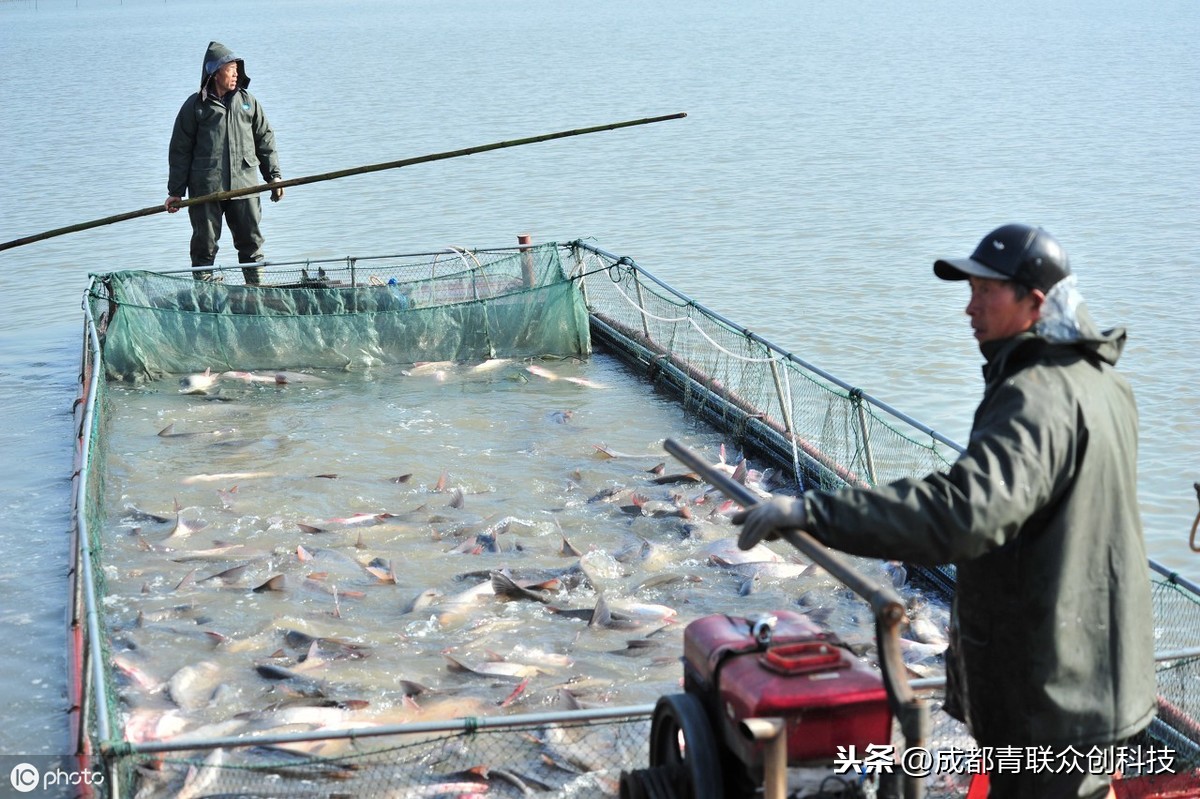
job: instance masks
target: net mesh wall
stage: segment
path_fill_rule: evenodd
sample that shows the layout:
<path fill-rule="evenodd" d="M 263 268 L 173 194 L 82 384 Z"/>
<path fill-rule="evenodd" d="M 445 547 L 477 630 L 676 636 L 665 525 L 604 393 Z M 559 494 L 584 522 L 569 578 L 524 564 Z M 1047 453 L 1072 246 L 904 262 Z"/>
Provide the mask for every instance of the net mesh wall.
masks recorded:
<path fill-rule="evenodd" d="M 788 354 L 735 327 L 687 298 L 667 290 L 627 262 L 615 261 L 591 250 L 577 249 L 578 270 L 586 275 L 584 290 L 594 318 L 594 332 L 605 344 L 619 351 L 653 379 L 679 394 L 685 406 L 730 434 L 759 448 L 765 456 L 793 469 L 807 487 L 833 488 L 848 484 L 866 485 L 947 468 L 957 453 L 930 434 L 884 412 L 866 400 L 862 392 L 836 384 Z"/>
<path fill-rule="evenodd" d="M 565 275 L 557 247 L 541 245 L 519 253 L 441 253 L 431 256 L 360 259 L 272 268 L 267 272 L 269 285 L 249 286 L 235 282 L 241 270 L 216 271 L 213 280 L 196 280 L 188 273 L 174 274 L 128 271 L 99 276 L 91 297 L 95 316 L 107 315 L 104 356 L 108 378 L 132 381 L 202 370 L 281 369 L 299 367 L 347 369 L 365 365 L 537 355 L 580 355 L 589 352 L 587 316 L 574 283 Z"/>
<path fill-rule="evenodd" d="M 136 755 L 129 758 L 140 778 L 139 798 L 174 797 L 184 793 L 203 796 L 356 797 L 515 796 L 603 797 L 616 795 L 621 771 L 636 767 L 644 762 L 650 725 L 648 719 L 586 720 L 539 724 L 515 723 L 498 732 L 483 730 L 306 743 L 234 746 L 188 752 Z"/>
<path fill-rule="evenodd" d="M 121 272 L 96 276 L 88 295 L 90 316 L 103 336 L 102 367 L 109 380 L 132 381 L 208 368 L 273 369 L 588 353 L 594 340 L 764 462 L 795 475 L 804 488 L 871 484 L 947 468 L 958 447 L 712 313 L 656 281 L 634 264 L 577 242 L 518 251 L 467 251 L 292 265 L 268 269 L 266 286 L 242 286 L 240 270 L 216 271 L 216 281 L 196 281 L 187 273 Z M 119 707 L 105 631 L 88 651 L 106 665 L 99 685 L 89 680 L 86 720 L 122 796 L 411 797 L 453 795 L 615 796 L 619 773 L 648 766 L 649 708 L 620 719 L 580 710 L 571 719 L 539 724 L 519 715 L 482 727 L 467 720 L 458 732 L 411 731 L 366 738 L 345 730 L 315 742 L 265 745 L 252 741 L 196 741 L 183 751 L 125 742 L 119 729 L 101 741 L 96 733 L 100 709 L 117 720 Z M 1159 664 L 1160 718 L 1138 741 L 1174 747 L 1174 770 L 1200 769 L 1200 658 L 1192 654 Z M 1200 648 L 1200 598 L 1168 578 L 1153 583 L 1160 652 Z M 85 546 L 96 576 L 94 606 L 104 601 L 102 471 L 88 473 Z M 962 726 L 935 711 L 931 748 L 970 745 Z M 91 436 L 92 461 L 103 451 L 108 398 L 101 379 Z M 962 779 L 928 784 L 927 796 L 963 796 Z"/>

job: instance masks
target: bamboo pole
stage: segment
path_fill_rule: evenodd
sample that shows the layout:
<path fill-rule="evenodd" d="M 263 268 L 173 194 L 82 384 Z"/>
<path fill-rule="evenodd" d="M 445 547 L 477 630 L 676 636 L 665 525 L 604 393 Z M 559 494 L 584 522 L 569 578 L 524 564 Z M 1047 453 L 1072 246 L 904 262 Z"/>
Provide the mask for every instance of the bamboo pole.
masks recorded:
<path fill-rule="evenodd" d="M 177 207 L 184 208 L 193 205 L 239 198 L 276 189 L 338 179 L 349 176 L 404 167 L 424 163 L 575 136 L 684 118 L 686 113 L 674 114 L 606 124 L 551 133 L 380 163 L 349 168 L 244 188 L 218 192 L 180 201 Z M 0 244 L 0 251 L 67 234 L 167 211 L 164 203 L 83 223 L 71 225 L 16 239 Z"/>

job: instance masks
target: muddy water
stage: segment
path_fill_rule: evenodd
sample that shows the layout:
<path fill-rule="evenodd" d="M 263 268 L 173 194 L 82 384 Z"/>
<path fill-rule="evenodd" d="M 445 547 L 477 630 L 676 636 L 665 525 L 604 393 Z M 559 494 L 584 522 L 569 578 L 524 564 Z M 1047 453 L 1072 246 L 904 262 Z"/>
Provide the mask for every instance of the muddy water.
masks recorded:
<path fill-rule="evenodd" d="M 778 562 L 733 568 L 714 565 L 713 555 L 734 557 L 733 531 L 716 498 L 694 483 L 655 483 L 654 467 L 665 462 L 665 475 L 687 471 L 662 451 L 662 439 L 674 436 L 716 460 L 725 441 L 720 434 L 687 418 L 675 403 L 654 395 L 608 356 L 583 361 L 538 362 L 558 380 L 531 373 L 521 361 L 485 371 L 462 367 L 321 374 L 283 385 L 224 380 L 217 396 L 183 395 L 175 378 L 137 388 L 115 387 L 109 396 L 105 607 L 122 671 L 119 682 L 132 737 L 161 735 L 164 711 L 173 732 L 234 720 L 226 732 L 285 726 L 296 720 L 298 694 L 353 703 L 353 710 L 303 718 L 302 728 L 558 709 L 569 699 L 615 705 L 645 703 L 679 689 L 682 629 L 701 615 L 801 607 L 816 613 L 850 642 L 866 644 L 871 636 L 867 608 L 815 569 L 798 576 L 786 547 L 756 550 L 753 559 Z M 548 580 L 541 599 L 505 599 L 492 593 L 489 571 L 506 570 L 519 582 Z M 590 626 L 586 617 L 602 597 L 621 623 Z M 288 631 L 339 640 L 315 651 Z M 881 563 L 857 561 L 872 576 L 891 578 Z M 295 679 L 262 674 L 262 666 L 289 669 Z M 362 513 L 371 523 L 351 524 Z M 200 662 L 202 671 L 179 671 Z"/>

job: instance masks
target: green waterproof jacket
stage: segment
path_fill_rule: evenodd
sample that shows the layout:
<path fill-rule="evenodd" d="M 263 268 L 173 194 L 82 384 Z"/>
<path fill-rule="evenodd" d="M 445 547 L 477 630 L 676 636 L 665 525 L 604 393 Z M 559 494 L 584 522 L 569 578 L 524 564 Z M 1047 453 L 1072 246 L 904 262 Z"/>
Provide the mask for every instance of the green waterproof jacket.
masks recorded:
<path fill-rule="evenodd" d="M 244 62 L 223 45 L 211 41 L 206 51 L 202 69 L 200 90 L 185 101 L 176 118 L 169 148 L 168 195 L 196 197 L 216 192 L 248 187 L 282 178 L 274 135 L 261 104 L 246 90 L 250 80 L 245 71 Z M 230 61 L 237 61 L 239 66 L 239 87 L 223 100 L 207 90 L 211 73 Z"/>
<path fill-rule="evenodd" d="M 804 495 L 809 529 L 823 543 L 849 553 L 926 564 L 956 564 L 957 579 L 947 660 L 948 708 L 956 702 L 980 746 L 1051 746 L 1103 744 L 1121 741 L 1145 727 L 1154 715 L 1156 703 L 1152 614 L 1148 567 L 1136 494 L 1137 412 L 1130 386 L 1113 368 L 1126 342 L 1123 328 L 1100 334 L 1079 304 L 1072 336 L 1048 338 L 1032 332 L 984 345 L 986 386 L 966 451 L 947 472 L 900 480 L 872 490 L 852 488 Z"/>

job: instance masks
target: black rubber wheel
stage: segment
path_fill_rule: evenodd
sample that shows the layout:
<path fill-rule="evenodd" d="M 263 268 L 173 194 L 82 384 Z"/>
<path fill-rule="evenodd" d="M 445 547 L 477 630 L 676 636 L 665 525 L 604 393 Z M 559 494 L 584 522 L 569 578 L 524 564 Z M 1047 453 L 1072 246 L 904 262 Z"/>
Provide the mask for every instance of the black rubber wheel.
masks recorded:
<path fill-rule="evenodd" d="M 659 767 L 670 768 L 673 775 L 678 775 L 681 784 L 677 786 L 676 796 L 692 799 L 724 799 L 721 765 L 721 753 L 718 747 L 716 735 L 701 701 L 693 695 L 684 693 L 660 697 L 656 705 L 650 733 L 650 764 L 652 770 Z"/>
<path fill-rule="evenodd" d="M 619 799 L 686 799 L 690 794 L 684 793 L 688 781 L 685 765 L 655 767 L 627 772 L 621 772 L 619 786 Z"/>

